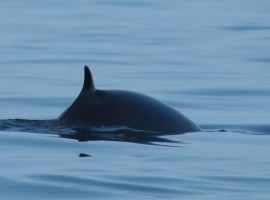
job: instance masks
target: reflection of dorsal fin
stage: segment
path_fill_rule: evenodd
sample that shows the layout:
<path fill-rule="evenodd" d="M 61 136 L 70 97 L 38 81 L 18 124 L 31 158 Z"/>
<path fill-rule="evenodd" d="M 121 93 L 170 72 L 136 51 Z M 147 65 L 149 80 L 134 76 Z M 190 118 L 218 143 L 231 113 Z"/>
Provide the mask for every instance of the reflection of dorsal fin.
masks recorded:
<path fill-rule="evenodd" d="M 84 71 L 84 84 L 82 90 L 83 91 L 87 91 L 94 92 L 95 90 L 95 88 L 93 80 L 92 75 L 88 67 L 89 66 L 85 66 Z"/>

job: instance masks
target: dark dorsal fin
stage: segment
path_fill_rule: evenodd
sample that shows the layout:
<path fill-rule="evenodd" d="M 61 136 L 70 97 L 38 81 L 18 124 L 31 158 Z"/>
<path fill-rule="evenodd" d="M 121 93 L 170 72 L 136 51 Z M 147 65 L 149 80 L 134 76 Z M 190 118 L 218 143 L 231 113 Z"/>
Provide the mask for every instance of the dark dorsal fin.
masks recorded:
<path fill-rule="evenodd" d="M 87 91 L 94 92 L 95 90 L 95 88 L 93 80 L 92 75 L 89 68 L 87 67 L 89 66 L 85 66 L 84 69 L 84 84 L 82 90 L 83 91 Z"/>

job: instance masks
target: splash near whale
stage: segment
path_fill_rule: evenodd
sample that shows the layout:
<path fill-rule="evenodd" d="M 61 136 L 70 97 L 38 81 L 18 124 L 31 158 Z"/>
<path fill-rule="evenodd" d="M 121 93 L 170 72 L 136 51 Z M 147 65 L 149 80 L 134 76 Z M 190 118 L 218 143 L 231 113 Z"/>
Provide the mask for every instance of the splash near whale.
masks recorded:
<path fill-rule="evenodd" d="M 117 90 L 99 90 L 95 88 L 91 72 L 87 66 L 84 67 L 84 82 L 83 87 L 79 95 L 69 108 L 59 116 L 58 120 L 67 124 L 73 124 L 80 123 L 95 127 L 110 126 L 124 126 L 134 130 L 145 131 L 160 134 L 176 134 L 201 131 L 200 127 L 198 126 L 182 114 L 168 105 L 148 96 L 136 92 Z"/>

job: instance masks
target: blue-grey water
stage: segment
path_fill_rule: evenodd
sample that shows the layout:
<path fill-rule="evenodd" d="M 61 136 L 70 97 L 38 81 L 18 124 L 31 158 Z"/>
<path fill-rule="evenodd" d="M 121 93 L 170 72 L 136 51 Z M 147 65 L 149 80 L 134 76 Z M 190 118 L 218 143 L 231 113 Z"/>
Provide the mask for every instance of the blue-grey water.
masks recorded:
<path fill-rule="evenodd" d="M 216 1 L 176 0 L 167 1 L 155 0 L 128 0 L 89 0 L 5 1 L 1 0 L 0 6 L 0 117 L 2 124 L 0 135 L 0 195 L 3 200 L 20 199 L 193 199 L 269 199 L 270 193 L 270 66 L 270 2 L 266 0 L 255 1 L 247 0 Z M 34 120 L 55 119 L 70 105 L 80 92 L 83 80 L 83 67 L 86 63 L 91 68 L 97 88 L 131 90 L 149 95 L 167 103 L 187 116 L 203 128 L 203 132 L 160 137 L 165 141 L 155 141 L 150 144 L 141 144 L 124 140 L 120 141 L 103 140 L 82 142 L 64 138 L 46 131 L 42 134 L 32 125 L 23 129 L 16 126 L 15 119 L 29 119 Z"/>

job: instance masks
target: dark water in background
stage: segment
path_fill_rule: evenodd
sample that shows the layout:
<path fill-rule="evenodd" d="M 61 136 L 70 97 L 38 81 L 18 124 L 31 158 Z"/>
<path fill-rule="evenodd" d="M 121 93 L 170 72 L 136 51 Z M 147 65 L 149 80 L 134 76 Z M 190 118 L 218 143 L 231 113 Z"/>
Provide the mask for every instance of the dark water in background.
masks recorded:
<path fill-rule="evenodd" d="M 163 138 L 180 142 L 172 147 L 112 141 L 100 141 L 82 142 L 60 138 L 56 135 L 21 132 L 15 130 L 12 132 L 0 131 L 0 191 L 1 199 L 130 199 L 232 199 L 268 199 L 270 184 L 269 128 L 270 84 L 269 77 L 270 51 L 270 2 L 265 0 L 257 2 L 244 0 L 230 1 L 178 1 L 174 0 L 170 1 L 85 1 L 30 1 L 25 2 L 21 1 L 0 1 L 0 108 L 0 119 L 54 119 L 71 103 L 78 94 L 82 86 L 83 66 L 87 63 L 93 72 L 96 88 L 130 90 L 144 93 L 164 101 L 174 107 L 205 128 L 205 132 L 163 137 Z M 216 132 L 225 128 L 228 132 Z"/>

